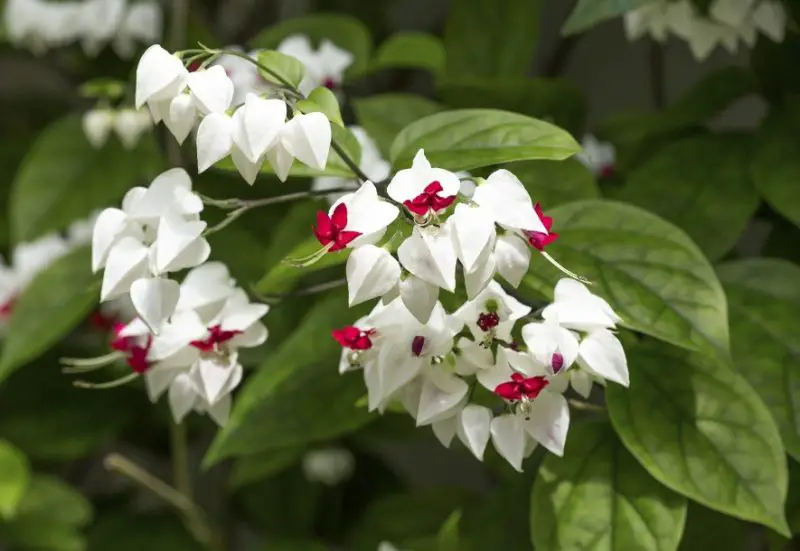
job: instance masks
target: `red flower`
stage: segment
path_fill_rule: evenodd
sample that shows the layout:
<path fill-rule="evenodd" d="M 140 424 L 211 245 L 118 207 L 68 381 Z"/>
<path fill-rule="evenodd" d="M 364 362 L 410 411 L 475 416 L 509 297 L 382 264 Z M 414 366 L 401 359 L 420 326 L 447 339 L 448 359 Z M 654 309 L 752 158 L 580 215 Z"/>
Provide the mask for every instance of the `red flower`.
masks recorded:
<path fill-rule="evenodd" d="M 414 356 L 419 357 L 422 353 L 425 342 L 425 337 L 421 336 L 415 336 L 412 341 L 411 349 Z"/>
<path fill-rule="evenodd" d="M 331 78 L 332 77 L 327 77 L 322 80 L 321 85 L 324 87 L 330 89 L 328 90 L 333 90 L 337 88 L 338 84 L 335 79 Z"/>
<path fill-rule="evenodd" d="M 547 245 L 557 240 L 560 234 L 556 233 L 550 232 L 553 222 L 553 218 L 544 215 L 539 203 L 537 202 L 534 207 L 536 213 L 548 233 L 544 233 L 535 231 L 525 230 L 523 232 L 527 238 L 530 245 L 538 250 L 543 251 Z"/>
<path fill-rule="evenodd" d="M 342 347 L 354 350 L 368 350 L 373 346 L 370 337 L 375 331 L 364 331 L 353 326 L 348 326 L 341 329 L 332 330 L 332 336 Z"/>
<path fill-rule="evenodd" d="M 147 359 L 147 355 L 152 344 L 152 336 L 148 335 L 146 345 L 144 346 L 133 346 L 130 350 L 126 361 L 129 366 L 135 372 L 141 374 L 145 373 L 151 366 Z"/>
<path fill-rule="evenodd" d="M 314 235 L 323 246 L 327 246 L 332 243 L 333 244 L 329 250 L 331 252 L 339 251 L 345 248 L 348 244 L 361 235 L 361 232 L 347 231 L 345 230 L 348 220 L 347 207 L 344 203 L 340 203 L 334 210 L 333 215 L 329 217 L 327 213 L 320 211 L 317 214 L 317 223 L 314 229 Z"/>
<path fill-rule="evenodd" d="M 494 393 L 506 400 L 513 401 L 518 401 L 524 398 L 531 399 L 535 399 L 544 388 L 548 386 L 549 382 L 543 376 L 538 376 L 526 378 L 520 373 L 513 373 L 509 382 L 502 383 L 495 388 Z"/>
<path fill-rule="evenodd" d="M 480 313 L 477 322 L 478 326 L 482 331 L 487 332 L 496 327 L 500 322 L 498 314 L 493 312 L 488 313 Z"/>
<path fill-rule="evenodd" d="M 559 353 L 554 353 L 551 360 L 551 366 L 555 374 L 558 374 L 562 368 L 564 364 L 564 360 L 563 356 Z"/>
<path fill-rule="evenodd" d="M 241 331 L 228 331 L 222 330 L 221 325 L 216 325 L 209 328 L 209 336 L 204 339 L 191 341 L 190 345 L 204 352 L 211 352 L 220 344 L 222 344 L 234 338 L 236 335 L 241 334 Z"/>
<path fill-rule="evenodd" d="M 457 196 L 442 197 L 438 195 L 444 189 L 439 181 L 432 181 L 424 190 L 420 195 L 411 200 L 407 200 L 403 203 L 412 213 L 422 216 L 427 214 L 429 210 L 439 211 L 448 208 L 455 200 Z"/>

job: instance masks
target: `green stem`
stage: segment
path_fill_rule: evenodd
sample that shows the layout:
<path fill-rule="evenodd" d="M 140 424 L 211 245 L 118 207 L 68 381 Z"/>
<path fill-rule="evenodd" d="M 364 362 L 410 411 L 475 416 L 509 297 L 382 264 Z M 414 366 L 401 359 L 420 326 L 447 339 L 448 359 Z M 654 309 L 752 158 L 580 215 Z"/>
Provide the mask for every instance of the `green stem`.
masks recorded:
<path fill-rule="evenodd" d="M 191 480 L 188 463 L 188 438 L 185 424 L 171 421 L 170 426 L 171 446 L 171 450 L 173 470 L 173 484 L 178 491 L 190 501 L 192 498 L 192 489 Z"/>

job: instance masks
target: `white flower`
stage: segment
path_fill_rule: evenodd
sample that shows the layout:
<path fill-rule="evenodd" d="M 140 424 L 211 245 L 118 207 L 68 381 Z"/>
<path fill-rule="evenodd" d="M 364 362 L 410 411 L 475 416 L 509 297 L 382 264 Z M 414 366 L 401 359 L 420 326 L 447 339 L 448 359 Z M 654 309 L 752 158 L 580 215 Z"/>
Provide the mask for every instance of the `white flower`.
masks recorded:
<path fill-rule="evenodd" d="M 431 226 L 425 227 L 415 226 L 410 237 L 403 242 L 398 249 L 398 258 L 405 269 L 415 276 L 432 285 L 453 292 L 456 286 L 456 281 L 455 277 L 457 258 L 452 242 L 450 220 L 439 226 Z"/>
<path fill-rule="evenodd" d="M 137 66 L 136 77 L 135 107 L 139 109 L 147 102 L 157 122 L 163 118 L 160 114 L 168 111 L 170 102 L 181 93 L 185 87 L 189 73 L 179 58 L 171 54 L 159 45 L 155 44 L 149 47 L 141 57 Z"/>
<path fill-rule="evenodd" d="M 397 284 L 400 278 L 401 270 L 399 263 L 386 249 L 367 244 L 355 249 L 348 258 L 346 266 L 346 274 L 349 296 L 349 307 L 384 295 L 393 289 Z"/>
<path fill-rule="evenodd" d="M 582 143 L 582 150 L 574 157 L 595 174 L 596 177 L 602 178 L 611 176 L 613 174 L 615 162 L 615 149 L 612 143 L 606 142 L 602 142 L 592 135 L 588 134 L 584 136 Z"/>
<path fill-rule="evenodd" d="M 556 285 L 554 293 L 554 301 L 543 310 L 542 317 L 546 320 L 553 320 L 564 327 L 578 331 L 590 331 L 604 328 L 608 329 L 613 328 L 622 320 L 604 299 L 594 294 L 582 283 L 570 278 L 562 278 Z"/>
<path fill-rule="evenodd" d="M 282 53 L 298 59 L 305 67 L 306 73 L 299 87 L 301 92 L 306 95 L 319 86 L 324 86 L 332 89 L 338 88 L 341 84 L 345 70 L 353 63 L 354 57 L 351 53 L 339 48 L 328 40 L 323 40 L 318 50 L 314 50 L 307 36 L 300 35 L 292 35 L 284 39 L 279 45 L 277 50 Z"/>
<path fill-rule="evenodd" d="M 161 9 L 158 3 L 150 1 L 139 1 L 131 4 L 116 33 L 113 43 L 113 48 L 121 58 L 127 59 L 133 56 L 137 42 L 147 45 L 155 43 L 161 36 L 163 23 Z"/>
<path fill-rule="evenodd" d="M 251 61 L 235 55 L 222 55 L 215 61 L 215 65 L 219 65 L 223 67 L 230 78 L 234 85 L 234 94 L 232 104 L 235 106 L 243 104 L 248 94 L 253 94 L 258 95 L 271 89 L 271 85 L 260 77 L 257 66 Z M 244 53 L 243 48 L 236 46 L 230 46 L 224 49 Z M 255 60 L 259 51 L 252 51 L 246 55 Z"/>
<path fill-rule="evenodd" d="M 511 341 L 511 332 L 515 322 L 531 312 L 531 308 L 523 304 L 505 292 L 501 285 L 495 281 L 491 281 L 475 298 L 467 302 L 453 314 L 461 320 L 470 330 L 474 338 L 479 341 L 486 341 L 490 343 L 495 339 L 506 341 Z"/>
<path fill-rule="evenodd" d="M 85 53 L 92 57 L 96 56 L 104 45 L 112 39 L 125 16 L 126 0 L 85 0 L 81 5 L 81 44 Z"/>
<path fill-rule="evenodd" d="M 452 417 L 434 422 L 432 428 L 435 435 L 445 447 L 449 447 L 454 436 L 458 436 L 459 440 L 463 443 L 478 460 L 482 461 L 484 453 L 490 437 L 490 428 L 493 415 L 490 409 L 479 405 L 471 404 L 460 410 Z"/>
<path fill-rule="evenodd" d="M 329 119 L 322 113 L 315 112 L 296 115 L 282 127 L 274 144 L 267 152 L 267 157 L 275 173 L 281 181 L 285 181 L 295 158 L 311 168 L 319 170 L 323 170 L 326 166 L 331 146 L 332 133 Z"/>
<path fill-rule="evenodd" d="M 124 109 L 117 111 L 114 120 L 114 129 L 121 142 L 126 149 L 131 149 L 135 148 L 142 134 L 151 128 L 152 122 L 150 115 L 143 110 Z"/>
<path fill-rule="evenodd" d="M 459 178 L 452 172 L 438 168 L 433 168 L 425 156 L 424 150 L 420 149 L 415 156 L 411 168 L 398 171 L 387 186 L 387 193 L 393 200 L 406 206 L 409 211 L 421 219 L 426 219 L 430 216 L 443 213 L 455 200 L 460 188 Z"/>
<path fill-rule="evenodd" d="M 82 125 L 84 133 L 91 146 L 98 150 L 103 147 L 116 123 L 116 113 L 110 109 L 93 109 L 86 112 L 82 118 Z"/>
<path fill-rule="evenodd" d="M 306 479 L 311 482 L 320 482 L 329 486 L 335 486 L 349 478 L 352 474 L 354 469 L 354 459 L 352 454 L 347 449 L 341 448 L 323 449 L 313 450 L 305 454 L 302 460 L 302 466 Z"/>

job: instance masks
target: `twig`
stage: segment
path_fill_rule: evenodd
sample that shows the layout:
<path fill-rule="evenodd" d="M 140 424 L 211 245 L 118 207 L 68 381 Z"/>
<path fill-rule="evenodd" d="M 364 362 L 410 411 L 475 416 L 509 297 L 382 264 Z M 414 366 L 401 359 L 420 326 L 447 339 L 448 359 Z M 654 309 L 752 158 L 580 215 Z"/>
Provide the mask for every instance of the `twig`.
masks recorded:
<path fill-rule="evenodd" d="M 338 144 L 336 142 L 332 141 L 331 145 L 333 150 L 337 153 L 344 162 L 362 182 L 366 182 L 371 180 L 347 154 L 342 147 Z"/>
<path fill-rule="evenodd" d="M 173 469 L 173 482 L 177 490 L 189 500 L 192 500 L 192 489 L 188 466 L 188 450 L 187 433 L 185 424 L 172 421 L 170 423 L 171 450 Z"/>
<path fill-rule="evenodd" d="M 605 408 L 601 406 L 587 402 L 585 402 L 572 398 L 568 399 L 568 404 L 577 410 L 592 412 L 600 412 L 605 413 Z"/>

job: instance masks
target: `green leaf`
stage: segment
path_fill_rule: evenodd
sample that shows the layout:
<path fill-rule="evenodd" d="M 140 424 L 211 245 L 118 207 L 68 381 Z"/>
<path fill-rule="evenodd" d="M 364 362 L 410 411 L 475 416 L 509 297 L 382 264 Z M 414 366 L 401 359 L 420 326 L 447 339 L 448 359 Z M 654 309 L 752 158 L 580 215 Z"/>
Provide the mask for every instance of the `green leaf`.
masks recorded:
<path fill-rule="evenodd" d="M 306 447 L 288 447 L 286 448 L 271 449 L 267 451 L 242 457 L 235 462 L 231 476 L 231 486 L 235 488 L 241 487 L 282 472 L 301 459 Z"/>
<path fill-rule="evenodd" d="M 689 502 L 686 526 L 680 546 L 678 551 L 707 551 L 711 549 L 718 549 L 728 551 L 747 551 L 753 547 L 749 535 L 749 525 L 739 519 L 725 515 L 701 506 L 694 502 Z"/>
<path fill-rule="evenodd" d="M 490 109 L 464 109 L 444 112 L 428 116 L 413 123 L 403 129 L 396 138 L 391 147 L 391 161 L 395 168 L 408 167 L 420 148 L 424 148 L 427 157 L 432 165 L 452 170 L 467 170 L 479 167 L 521 160 L 538 159 L 562 160 L 579 151 L 580 147 L 568 133 L 554 125 L 516 113 Z"/>
<path fill-rule="evenodd" d="M 531 502 L 531 536 L 537 551 L 557 551 L 571 549 L 613 551 L 676 551 L 685 521 L 687 499 L 662 486 L 645 471 L 622 445 L 608 423 L 578 423 L 571 427 L 563 459 L 549 454 L 544 460 L 533 487 Z"/>
<path fill-rule="evenodd" d="M 650 0 L 579 0 L 562 29 L 562 33 L 566 35 L 574 34 L 585 31 L 594 26 L 602 22 L 622 15 L 627 12 L 635 9 L 652 1 Z"/>
<path fill-rule="evenodd" d="M 541 0 L 498 0 L 491 2 L 476 0 L 453 0 L 445 28 L 444 40 L 447 57 L 446 71 L 448 75 L 487 77 L 493 77 L 506 75 L 519 76 L 526 74 L 531 68 L 539 31 Z"/>
<path fill-rule="evenodd" d="M 428 70 L 434 74 L 440 73 L 444 68 L 446 54 L 441 39 L 432 35 L 422 32 L 408 31 L 393 34 L 384 42 L 379 47 L 372 64 L 373 69 L 407 68 Z"/>
<path fill-rule="evenodd" d="M 567 130 L 574 135 L 581 135 L 584 129 L 587 110 L 586 102 L 580 89 L 573 83 L 565 79 L 543 78 L 511 78 L 473 79 L 461 77 L 449 77 L 437 80 L 437 90 L 450 108 L 493 108 L 514 112 L 548 121 Z"/>
<path fill-rule="evenodd" d="M 90 252 L 89 247 L 82 247 L 59 259 L 35 277 L 18 298 L 10 321 L 0 361 L 0 382 L 18 368 L 39 356 L 77 325 L 86 316 L 97 299 L 99 279 L 91 273 Z"/>
<path fill-rule="evenodd" d="M 341 348 L 330 335 L 331 330 L 356 320 L 365 312 L 365 307 L 347 308 L 346 292 L 338 289 L 316 304 L 303 319 L 291 336 L 284 341 L 278 350 L 265 360 L 255 375 L 247 383 L 239 395 L 229 422 L 217 435 L 206 457 L 206 464 L 213 464 L 228 456 L 254 454 L 270 449 L 301 445 L 338 436 L 361 427 L 373 418 L 370 413 L 353 405 L 363 393 L 363 381 L 360 376 L 342 376 L 337 372 Z"/>
<path fill-rule="evenodd" d="M 631 381 L 629 390 L 613 385 L 606 388 L 607 405 L 611 421 L 625 445 L 645 468 L 662 484 L 712 509 L 746 520 L 760 523 L 788 535 L 784 506 L 787 490 L 787 467 L 780 436 L 769 412 L 750 385 L 721 360 L 699 354 L 684 351 L 651 341 L 628 351 Z"/>
<path fill-rule="evenodd" d="M 59 525 L 49 526 L 44 526 L 34 521 L 22 520 L 6 525 L 0 525 L 0 541 L 13 545 L 15 549 L 21 549 L 33 551 L 86 551 L 86 542 L 84 536 L 72 527 Z"/>
<path fill-rule="evenodd" d="M 14 242 L 29 241 L 53 231 L 61 230 L 77 219 L 88 217 L 93 211 L 117 203 L 126 192 L 144 177 L 153 177 L 161 163 L 152 135 L 144 135 L 135 150 L 125 150 L 117 139 L 112 137 L 102 149 L 96 150 L 86 140 L 78 116 L 69 116 L 55 122 L 42 133 L 28 153 L 15 177 L 11 194 L 9 214 Z"/>
<path fill-rule="evenodd" d="M 719 259 L 734 246 L 758 207 L 759 199 L 748 175 L 751 141 L 747 135 L 705 135 L 684 139 L 665 146 L 630 174 L 623 189 L 614 197 L 648 210 L 683 228 L 711 260 Z"/>
<path fill-rule="evenodd" d="M 757 136 L 757 145 L 752 166 L 752 175 L 756 186 L 761 195 L 769 205 L 797 226 L 800 227 L 800 171 L 800 158 L 796 155 L 800 145 L 800 101 L 796 101 L 788 108 L 776 108 L 765 120 Z"/>
<path fill-rule="evenodd" d="M 655 215 L 633 206 L 611 201 L 590 200 L 570 203 L 547 212 L 554 218 L 553 230 L 560 234 L 560 239 L 547 249 L 561 264 L 593 282 L 592 291 L 603 296 L 624 320 L 624 326 L 682 347 L 724 352 L 728 350 L 727 308 L 724 293 L 714 271 L 699 249 L 684 232 Z M 522 285 L 550 297 L 554 285 L 563 275 L 540 258 L 535 257 Z"/>
<path fill-rule="evenodd" d="M 770 410 L 780 430 L 784 446 L 794 458 L 800 459 L 800 352 L 798 345 L 800 322 L 797 313 L 800 308 L 800 267 L 786 261 L 769 259 L 749 259 L 725 263 L 717 269 L 727 295 L 730 309 L 731 343 L 734 366 L 752 385 Z"/>
<path fill-rule="evenodd" d="M 81 527 L 90 523 L 93 514 L 91 504 L 82 494 L 56 477 L 45 475 L 37 475 L 32 480 L 18 511 L 18 519 L 26 519 L 45 525 L 52 526 Z"/>
<path fill-rule="evenodd" d="M 274 50 L 265 50 L 258 53 L 257 59 L 260 64 L 270 70 L 268 71 L 259 68 L 259 74 L 266 80 L 281 85 L 287 83 L 297 89 L 305 74 L 305 68 L 302 62 L 295 58 Z"/>
<path fill-rule="evenodd" d="M 102 518 L 93 525 L 89 535 L 88 551 L 140 551 L 144 549 L 151 551 L 204 551 L 204 547 L 193 539 L 176 515 L 133 514 L 128 509 L 123 512 Z"/>
<path fill-rule="evenodd" d="M 442 106 L 426 98 L 409 94 L 395 93 L 397 94 L 385 94 L 353 99 L 352 104 L 359 124 L 376 143 L 383 156 L 388 159 L 392 142 L 400 131 L 406 126 L 419 119 L 441 111 Z"/>
<path fill-rule="evenodd" d="M 7 441 L 0 440 L 0 519 L 11 519 L 16 515 L 17 509 L 28 487 L 31 474 L 27 459 L 23 453 Z"/>
<path fill-rule="evenodd" d="M 333 123 L 344 126 L 338 100 L 332 91 L 326 87 L 318 87 L 311 92 L 307 99 L 298 101 L 296 105 L 299 110 L 303 113 L 320 112 L 324 114 Z"/>
<path fill-rule="evenodd" d="M 462 515 L 460 510 L 456 510 L 449 516 L 440 529 L 437 535 L 437 551 L 459 551 L 459 527 Z"/>
<path fill-rule="evenodd" d="M 347 74 L 351 76 L 364 72 L 368 67 L 372 49 L 372 39 L 369 31 L 365 25 L 356 18 L 340 14 L 315 14 L 286 20 L 271 26 L 249 42 L 252 48 L 277 48 L 282 40 L 292 35 L 306 35 L 318 46 L 322 40 L 329 40 L 338 47 L 351 53 L 354 57 L 353 64 L 347 69 Z"/>
<path fill-rule="evenodd" d="M 598 186 L 593 173 L 581 163 L 573 159 L 568 159 L 564 161 L 526 161 L 510 164 L 505 167 L 520 179 L 535 201 L 540 202 L 545 210 L 557 205 L 583 199 L 598 199 L 600 194 Z"/>

